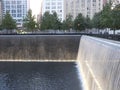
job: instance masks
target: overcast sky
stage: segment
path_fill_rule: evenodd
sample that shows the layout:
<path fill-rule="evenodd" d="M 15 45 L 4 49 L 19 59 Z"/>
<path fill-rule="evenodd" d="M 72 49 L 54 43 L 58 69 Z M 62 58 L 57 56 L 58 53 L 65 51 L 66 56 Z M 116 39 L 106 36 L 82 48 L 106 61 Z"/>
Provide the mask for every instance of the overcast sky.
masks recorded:
<path fill-rule="evenodd" d="M 41 1 L 43 0 L 30 0 L 30 8 L 31 8 L 33 12 L 33 16 L 35 14 L 36 15 L 40 13 L 40 9 Z"/>

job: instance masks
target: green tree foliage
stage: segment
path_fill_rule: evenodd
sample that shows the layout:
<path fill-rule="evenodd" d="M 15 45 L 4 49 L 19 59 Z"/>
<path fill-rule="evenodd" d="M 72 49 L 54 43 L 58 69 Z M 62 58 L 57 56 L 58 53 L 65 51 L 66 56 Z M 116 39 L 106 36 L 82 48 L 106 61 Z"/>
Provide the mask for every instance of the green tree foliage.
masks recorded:
<path fill-rule="evenodd" d="M 106 28 L 110 28 L 111 24 L 111 4 L 106 4 L 103 8 L 103 10 L 102 11 L 95 14 L 92 21 L 93 23 L 94 28 L 99 28 L 97 29 Z"/>
<path fill-rule="evenodd" d="M 120 4 L 118 5 L 111 11 L 112 21 L 111 28 L 114 29 L 120 29 Z"/>
<path fill-rule="evenodd" d="M 64 30 L 71 30 L 69 29 L 73 28 L 73 22 L 74 24 L 73 19 L 71 15 L 69 15 L 65 18 L 67 19 L 63 21 L 62 28 Z"/>
<path fill-rule="evenodd" d="M 38 22 L 37 21 L 35 29 L 40 29 L 40 23 Z"/>
<path fill-rule="evenodd" d="M 74 23 L 74 29 L 77 30 L 82 31 L 80 30 L 85 30 L 85 18 L 81 15 L 83 14 L 77 14 L 79 15 L 75 18 Z"/>
<path fill-rule="evenodd" d="M 56 30 L 61 28 L 61 24 L 60 20 L 59 20 L 56 12 L 55 12 L 52 14 L 48 13 L 50 12 L 45 12 L 42 18 L 41 25 L 41 30 L 47 30 L 51 29 Z"/>
<path fill-rule="evenodd" d="M 115 30 L 116 30 L 120 29 L 120 4 L 116 5 L 112 10 L 111 7 L 113 5 L 109 4 L 106 4 L 106 6 L 104 6 L 103 10 L 100 12 L 95 14 L 92 20 L 93 24 L 95 28 L 110 28 L 114 30 L 114 34 L 115 34 Z"/>
<path fill-rule="evenodd" d="M 114 35 L 115 33 L 115 31 L 119 29 L 120 29 L 120 4 L 116 6 L 111 12 L 111 23 L 110 28 L 114 30 Z"/>
<path fill-rule="evenodd" d="M 2 25 L 0 25 L 0 30 L 2 30 Z"/>
<path fill-rule="evenodd" d="M 51 21 L 52 23 L 51 14 L 49 12 L 45 12 L 42 18 L 41 23 L 41 29 L 43 30 L 48 29 L 52 29 Z"/>
<path fill-rule="evenodd" d="M 100 23 L 101 19 L 101 12 L 97 13 L 96 13 L 93 18 L 92 21 L 93 27 L 96 28 L 100 29 L 101 27 L 101 21 Z"/>
<path fill-rule="evenodd" d="M 16 29 L 16 23 L 9 13 L 10 12 L 6 12 L 6 14 L 3 19 L 2 24 L 2 28 L 7 30 L 11 30 Z"/>
<path fill-rule="evenodd" d="M 61 28 L 61 23 L 58 17 L 56 12 L 55 12 L 51 15 L 52 21 L 52 26 L 53 30 L 56 30 Z"/>
<path fill-rule="evenodd" d="M 106 4 L 103 9 L 101 13 L 100 20 L 101 28 L 110 28 L 111 24 L 111 4 Z"/>
<path fill-rule="evenodd" d="M 28 31 L 32 31 L 32 33 L 35 29 L 36 25 L 35 18 L 36 17 L 32 15 L 32 10 L 29 10 L 27 15 L 26 16 L 24 20 L 24 24 L 23 25 Z"/>
<path fill-rule="evenodd" d="M 87 29 L 91 29 L 92 27 L 92 20 L 88 17 L 86 18 L 85 19 L 85 28 Z"/>

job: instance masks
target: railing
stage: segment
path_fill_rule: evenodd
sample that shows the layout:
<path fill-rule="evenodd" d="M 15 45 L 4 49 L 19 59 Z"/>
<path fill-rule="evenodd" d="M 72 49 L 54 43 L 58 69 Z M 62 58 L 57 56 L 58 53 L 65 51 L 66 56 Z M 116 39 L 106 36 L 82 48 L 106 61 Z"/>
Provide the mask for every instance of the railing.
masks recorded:
<path fill-rule="evenodd" d="M 54 32 L 50 33 L 51 32 L 47 33 L 49 32 L 45 32 L 41 33 L 33 33 L 19 34 L 15 33 L 9 34 L 0 34 L 1 35 L 86 35 L 96 37 L 108 39 L 113 40 L 120 41 L 120 35 L 116 34 L 117 35 L 109 34 L 95 34 L 87 33 L 73 32 L 67 32 L 63 33 L 65 32 L 53 33 Z"/>

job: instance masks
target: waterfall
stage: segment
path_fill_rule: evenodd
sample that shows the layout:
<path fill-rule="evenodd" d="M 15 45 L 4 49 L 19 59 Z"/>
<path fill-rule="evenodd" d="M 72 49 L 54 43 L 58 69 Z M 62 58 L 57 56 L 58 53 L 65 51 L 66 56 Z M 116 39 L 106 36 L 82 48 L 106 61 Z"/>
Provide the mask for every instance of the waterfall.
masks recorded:
<path fill-rule="evenodd" d="M 85 85 L 83 86 L 87 88 L 86 90 L 120 90 L 120 70 L 120 42 L 109 40 L 97 38 L 90 37 L 86 36 L 82 36 L 80 43 L 80 45 L 78 55 L 77 61 L 79 66 L 79 70 L 81 71 L 82 77 Z"/>
<path fill-rule="evenodd" d="M 51 60 L 56 61 L 63 60 L 68 61 L 66 60 L 74 61 L 76 60 L 79 44 L 80 36 L 58 35 L 1 35 L 0 38 L 0 59 L 2 60 L 6 60 L 11 61 L 9 60 L 18 61 L 25 61 L 29 60 L 40 61 L 40 60 L 47 61 Z"/>

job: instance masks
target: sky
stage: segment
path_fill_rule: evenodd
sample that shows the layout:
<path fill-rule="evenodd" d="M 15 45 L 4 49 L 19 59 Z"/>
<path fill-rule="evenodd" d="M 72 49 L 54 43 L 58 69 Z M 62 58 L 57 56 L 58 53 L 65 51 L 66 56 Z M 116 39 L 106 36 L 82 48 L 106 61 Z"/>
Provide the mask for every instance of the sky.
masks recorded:
<path fill-rule="evenodd" d="M 30 8 L 32 9 L 33 15 L 36 15 L 40 13 L 40 9 L 41 1 L 43 0 L 30 0 Z"/>

